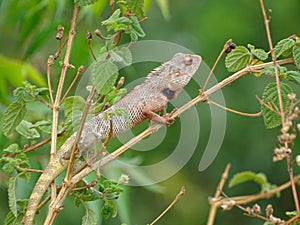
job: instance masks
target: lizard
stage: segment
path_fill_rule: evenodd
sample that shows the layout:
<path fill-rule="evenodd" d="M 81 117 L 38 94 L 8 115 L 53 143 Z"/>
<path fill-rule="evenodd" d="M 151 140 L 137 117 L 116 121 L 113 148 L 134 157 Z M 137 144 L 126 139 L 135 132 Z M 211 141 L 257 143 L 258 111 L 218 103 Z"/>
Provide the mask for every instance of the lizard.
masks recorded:
<path fill-rule="evenodd" d="M 83 131 L 78 146 L 78 150 L 82 154 L 95 146 L 99 142 L 107 137 L 112 130 L 114 136 L 131 129 L 146 119 L 163 124 L 170 122 L 170 114 L 167 113 L 162 116 L 155 113 L 164 109 L 169 101 L 176 98 L 178 95 L 188 83 L 197 70 L 201 63 L 202 59 L 199 55 L 176 53 L 172 59 L 164 63 L 148 74 L 145 81 L 141 84 L 137 86 L 130 92 L 109 108 L 95 116 L 84 124 Z M 76 132 L 68 138 L 48 164 L 39 178 L 30 196 L 26 211 L 22 221 L 23 225 L 32 225 L 39 203 L 52 181 L 67 168 L 69 160 L 66 156 L 70 154 L 76 136 Z M 118 108 L 125 110 L 129 117 L 129 121 L 124 115 L 113 115 L 112 121 L 105 118 L 106 113 L 112 112 Z"/>

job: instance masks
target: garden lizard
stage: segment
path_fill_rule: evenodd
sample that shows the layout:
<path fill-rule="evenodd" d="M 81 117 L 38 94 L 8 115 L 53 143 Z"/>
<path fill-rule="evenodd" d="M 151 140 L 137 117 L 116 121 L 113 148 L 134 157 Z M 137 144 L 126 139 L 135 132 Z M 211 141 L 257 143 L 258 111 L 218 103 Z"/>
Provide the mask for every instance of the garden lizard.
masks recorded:
<path fill-rule="evenodd" d="M 155 113 L 162 110 L 166 107 L 169 100 L 176 98 L 177 96 L 188 83 L 197 70 L 202 60 L 200 56 L 196 55 L 176 53 L 171 60 L 164 63 L 149 73 L 146 79 L 142 84 L 137 86 L 120 100 L 109 108 L 85 123 L 80 141 L 78 145 L 79 152 L 83 154 L 90 149 L 94 148 L 97 143 L 107 137 L 111 131 L 116 135 L 128 130 L 134 127 L 141 122 L 147 119 L 163 124 L 167 124 L 170 119 L 170 114 L 166 114 L 162 116 Z M 70 154 L 75 139 L 76 133 L 69 137 L 49 163 L 38 180 L 31 194 L 25 215 L 21 223 L 27 225 L 32 225 L 37 209 L 39 203 L 52 181 L 66 169 L 69 161 L 66 156 Z M 112 112 L 118 108 L 125 110 L 128 118 L 123 115 L 113 115 L 112 121 L 104 117 L 107 113 Z"/>

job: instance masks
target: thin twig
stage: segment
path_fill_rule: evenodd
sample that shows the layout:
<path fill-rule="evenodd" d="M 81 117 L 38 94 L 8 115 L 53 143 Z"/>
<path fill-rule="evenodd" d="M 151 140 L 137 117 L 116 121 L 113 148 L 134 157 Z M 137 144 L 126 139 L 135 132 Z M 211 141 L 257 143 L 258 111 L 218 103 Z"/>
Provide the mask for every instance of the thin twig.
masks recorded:
<path fill-rule="evenodd" d="M 80 66 L 78 69 L 76 74 L 74 78 L 68 88 L 61 100 L 60 102 L 60 106 L 62 104 L 65 99 L 68 95 L 71 89 L 74 85 L 76 81 L 77 81 L 79 77 L 82 73 L 84 69 L 84 66 Z"/>
<path fill-rule="evenodd" d="M 290 187 L 291 185 L 291 181 L 289 181 L 269 191 L 257 194 L 251 195 L 242 196 L 230 197 L 231 200 L 235 201 L 235 206 L 236 204 L 240 205 L 244 205 L 261 199 L 268 199 L 272 197 L 274 195 Z M 211 201 L 211 203 L 217 207 L 220 207 L 226 199 L 222 198 L 224 199 L 213 199 L 214 201 L 215 202 Z M 298 175 L 293 178 L 294 183 L 300 181 L 300 175 Z"/>
<path fill-rule="evenodd" d="M 223 173 L 220 181 L 218 187 L 214 196 L 214 199 L 218 199 L 222 193 L 223 187 L 228 177 L 229 172 L 231 165 L 232 164 L 227 164 L 227 165 Z M 218 207 L 214 204 L 211 204 L 211 206 L 207 223 L 207 225 L 213 225 L 215 217 L 217 210 Z"/>
<path fill-rule="evenodd" d="M 284 112 L 282 98 L 281 90 L 280 85 L 279 71 L 278 70 L 276 58 L 273 47 L 270 29 L 269 22 L 270 24 L 270 19 L 267 18 L 267 14 L 266 13 L 264 4 L 263 0 L 260 0 L 260 3 L 264 20 L 267 36 L 269 46 L 273 64 L 274 66 L 276 83 L 277 85 L 278 96 L 279 106 L 280 109 L 282 126 L 284 126 L 285 121 L 284 120 Z"/>
<path fill-rule="evenodd" d="M 18 166 L 17 165 L 16 169 L 23 172 L 29 172 L 42 173 L 45 171 L 42 170 L 34 169 L 22 168 Z"/>
<path fill-rule="evenodd" d="M 94 86 L 93 86 L 87 99 L 83 112 L 78 129 L 76 135 L 72 149 L 72 150 L 66 176 L 66 182 L 69 182 L 71 178 L 75 162 L 78 148 L 77 147 L 78 144 L 80 140 L 83 130 L 86 118 L 89 112 L 89 110 L 91 106 L 93 98 L 96 92 L 96 90 Z"/>
<path fill-rule="evenodd" d="M 47 61 L 47 80 L 49 92 L 51 104 L 53 105 L 54 102 L 53 97 L 52 89 L 51 84 L 51 70 L 52 66 L 54 63 L 54 57 L 51 55 L 50 55 Z"/>
<path fill-rule="evenodd" d="M 185 194 L 185 190 L 184 186 L 182 186 L 180 191 L 176 196 L 175 198 L 167 208 L 152 222 L 148 225 L 152 225 L 154 224 L 160 219 L 173 207 L 175 203 L 179 201 L 181 197 Z"/>
<path fill-rule="evenodd" d="M 50 159 L 54 157 L 56 151 L 57 141 L 58 116 L 59 112 L 60 105 L 60 101 L 64 84 L 64 83 L 68 68 L 70 68 L 70 63 L 69 63 L 72 47 L 73 42 L 75 34 L 76 24 L 78 16 L 79 11 L 79 7 L 75 3 L 74 8 L 73 15 L 67 43 L 65 56 L 63 61 L 61 73 L 56 94 L 56 96 L 55 100 L 53 104 L 52 127 L 52 131 L 51 136 L 52 137 L 50 155 Z M 51 185 L 51 193 L 52 203 L 55 198 L 56 194 L 56 186 L 54 182 Z M 45 221 L 45 224 L 51 224 L 53 223 L 49 221 L 46 223 Z"/>
<path fill-rule="evenodd" d="M 208 82 L 210 79 L 215 69 L 221 58 L 225 52 L 229 47 L 232 42 L 232 39 L 229 39 L 225 44 L 222 50 L 216 60 L 211 70 L 210 71 L 209 75 L 208 75 L 204 84 L 202 88 L 203 93 L 204 92 L 208 83 Z"/>
<path fill-rule="evenodd" d="M 248 209 L 239 204 L 235 204 L 233 205 L 237 207 L 246 213 L 245 215 L 249 216 L 256 217 L 265 221 L 269 221 L 271 220 L 266 217 L 254 212 L 252 212 L 248 210 L 246 210 Z M 235 202 L 232 198 L 228 197 L 222 190 L 222 195 L 226 197 L 225 199 L 228 200 L 228 199 L 232 201 L 233 202 Z"/>
<path fill-rule="evenodd" d="M 267 36 L 268 41 L 271 54 L 275 72 L 276 83 L 277 87 L 279 105 L 281 122 L 282 128 L 285 127 L 285 115 L 283 105 L 280 83 L 279 73 L 277 65 L 278 65 L 274 51 L 272 41 L 269 23 L 270 23 L 270 19 L 267 18 L 267 17 L 263 0 L 260 0 L 260 3 L 265 24 Z M 297 212 L 300 213 L 300 209 L 297 191 L 296 186 L 293 179 L 292 158 L 291 154 L 290 156 L 286 157 L 289 176 L 290 177 L 291 185 L 293 196 L 294 201 Z M 284 144 L 287 149 L 288 147 L 288 143 L 286 140 Z"/>
<path fill-rule="evenodd" d="M 280 116 L 280 112 L 279 114 L 278 110 L 274 109 L 273 106 L 269 106 L 271 105 L 264 102 L 264 101 L 257 96 L 256 95 L 256 99 L 260 102 L 259 103 L 267 108 L 271 111 L 275 113 L 279 116 Z"/>
<path fill-rule="evenodd" d="M 256 113 L 246 113 L 242 112 L 232 109 L 229 108 L 221 105 L 211 100 L 206 101 L 210 104 L 214 105 L 227 111 L 240 115 L 250 117 L 260 117 L 262 115 L 261 111 Z"/>

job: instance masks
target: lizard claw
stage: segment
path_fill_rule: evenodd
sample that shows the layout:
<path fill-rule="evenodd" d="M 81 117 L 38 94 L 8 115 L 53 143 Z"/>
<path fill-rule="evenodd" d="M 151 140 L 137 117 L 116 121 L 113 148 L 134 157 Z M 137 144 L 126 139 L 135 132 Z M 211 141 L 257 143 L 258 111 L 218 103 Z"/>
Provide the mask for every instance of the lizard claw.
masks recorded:
<path fill-rule="evenodd" d="M 168 126 L 170 126 L 174 124 L 176 120 L 173 118 L 171 118 L 171 117 L 174 112 L 172 110 L 172 112 L 165 115 L 163 117 L 166 121 L 165 125 L 166 124 Z"/>

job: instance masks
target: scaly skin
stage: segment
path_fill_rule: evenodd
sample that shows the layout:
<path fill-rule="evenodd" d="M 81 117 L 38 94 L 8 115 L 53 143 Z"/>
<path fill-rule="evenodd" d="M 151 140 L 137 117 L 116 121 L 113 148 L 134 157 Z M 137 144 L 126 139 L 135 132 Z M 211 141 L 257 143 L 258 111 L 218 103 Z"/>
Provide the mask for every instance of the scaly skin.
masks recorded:
<path fill-rule="evenodd" d="M 148 75 L 145 82 L 135 88 L 118 102 L 110 108 L 85 123 L 81 139 L 78 145 L 79 152 L 83 154 L 94 147 L 99 141 L 106 138 L 110 130 L 110 121 L 105 119 L 104 116 L 107 112 L 113 112 L 116 108 L 121 108 L 126 111 L 130 119 L 129 123 L 123 116 L 113 116 L 112 123 L 113 135 L 117 135 L 134 127 L 147 118 L 156 122 L 166 124 L 168 121 L 168 115 L 160 116 L 155 113 L 165 108 L 169 100 L 176 98 L 197 70 L 201 62 L 201 56 L 178 53 L 170 60 L 157 68 Z M 44 194 L 53 180 L 65 170 L 69 161 L 66 159 L 70 152 L 75 139 L 76 133 L 69 137 L 48 165 L 38 180 L 31 194 L 25 215 L 21 223 L 27 225 L 32 225 L 37 209 L 39 203 Z"/>

